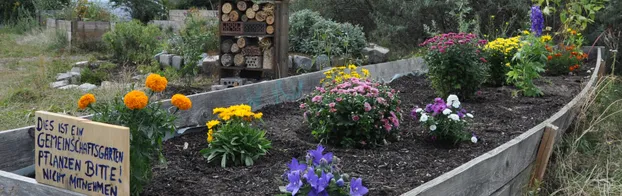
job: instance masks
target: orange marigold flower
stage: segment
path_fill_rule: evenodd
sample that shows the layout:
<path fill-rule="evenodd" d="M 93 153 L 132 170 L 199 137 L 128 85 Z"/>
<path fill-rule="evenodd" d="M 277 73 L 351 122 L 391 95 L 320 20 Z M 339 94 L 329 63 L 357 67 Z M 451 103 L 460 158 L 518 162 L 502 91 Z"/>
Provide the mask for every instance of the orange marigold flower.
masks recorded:
<path fill-rule="evenodd" d="M 97 101 L 94 95 L 89 93 L 87 93 L 80 98 L 78 102 L 78 107 L 81 109 L 85 109 L 87 107 L 91 104 Z"/>
<path fill-rule="evenodd" d="M 575 47 L 573 46 L 567 46 L 565 49 L 568 51 L 574 50 Z"/>
<path fill-rule="evenodd" d="M 547 57 L 547 58 L 549 61 L 553 59 L 554 58 L 550 55 L 548 56 Z"/>
<path fill-rule="evenodd" d="M 557 53 L 556 52 L 555 57 L 561 57 L 563 55 L 561 53 Z"/>
<path fill-rule="evenodd" d="M 144 92 L 136 90 L 133 90 L 125 95 L 123 100 L 126 107 L 132 110 L 141 109 L 145 108 L 147 106 L 148 102 L 148 98 L 146 94 Z"/>
<path fill-rule="evenodd" d="M 571 53 L 573 56 L 577 56 L 579 54 L 576 52 L 572 52 Z"/>
<path fill-rule="evenodd" d="M 161 76 L 157 74 L 150 74 L 146 79 L 145 85 L 153 91 L 156 92 L 160 92 L 164 91 L 166 87 L 168 82 L 166 78 Z"/>
<path fill-rule="evenodd" d="M 572 30 L 571 33 L 572 35 L 576 35 L 577 33 L 577 31 L 576 30 Z"/>
<path fill-rule="evenodd" d="M 587 53 L 583 53 L 582 56 L 585 60 L 586 59 L 588 58 L 588 54 Z"/>
<path fill-rule="evenodd" d="M 191 108 L 192 107 L 192 103 L 190 99 L 185 96 L 181 94 L 176 94 L 172 97 L 171 102 L 172 104 L 181 110 L 187 110 Z"/>

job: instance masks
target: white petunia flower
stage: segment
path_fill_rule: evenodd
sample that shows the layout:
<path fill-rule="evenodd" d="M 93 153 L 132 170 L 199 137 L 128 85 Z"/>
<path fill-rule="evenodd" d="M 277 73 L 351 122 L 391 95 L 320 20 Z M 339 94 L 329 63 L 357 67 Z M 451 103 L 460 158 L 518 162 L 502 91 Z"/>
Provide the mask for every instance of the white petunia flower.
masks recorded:
<path fill-rule="evenodd" d="M 473 143 L 477 143 L 478 141 L 477 137 L 473 136 L 472 138 L 471 136 L 471 142 Z"/>
<path fill-rule="evenodd" d="M 459 100 L 458 96 L 453 94 L 449 96 L 448 97 L 446 102 L 447 106 L 447 107 L 454 106 L 454 108 L 458 108 L 459 108 L 460 103 Z M 457 103 L 457 107 L 456 106 L 456 101 Z"/>
<path fill-rule="evenodd" d="M 416 109 L 416 113 L 421 113 L 423 110 L 424 109 L 418 108 Z"/>
<path fill-rule="evenodd" d="M 449 118 L 455 121 L 459 121 L 460 119 L 458 115 L 456 114 L 452 114 L 448 116 Z"/>
<path fill-rule="evenodd" d="M 452 105 L 453 107 L 457 109 L 458 108 L 460 108 L 460 103 L 461 105 L 460 101 L 457 100 L 453 102 Z"/>
<path fill-rule="evenodd" d="M 452 113 L 453 112 L 449 109 L 445 109 L 445 111 L 444 109 L 442 113 L 445 115 L 448 115 Z"/>
<path fill-rule="evenodd" d="M 422 114 L 421 119 L 420 117 L 420 122 L 425 122 L 429 119 L 428 118 L 427 114 Z"/>
<path fill-rule="evenodd" d="M 437 126 L 436 125 L 432 125 L 429 127 L 431 131 L 435 131 L 437 128 Z"/>
<path fill-rule="evenodd" d="M 474 116 L 472 114 L 468 113 L 465 115 L 470 118 L 474 118 Z"/>

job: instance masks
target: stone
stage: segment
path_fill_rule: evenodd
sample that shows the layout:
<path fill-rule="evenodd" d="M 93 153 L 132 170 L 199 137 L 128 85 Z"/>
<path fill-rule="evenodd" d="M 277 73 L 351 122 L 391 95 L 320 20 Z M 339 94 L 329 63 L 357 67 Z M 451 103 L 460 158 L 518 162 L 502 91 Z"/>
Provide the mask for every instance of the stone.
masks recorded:
<path fill-rule="evenodd" d="M 180 70 L 182 68 L 183 64 L 183 57 L 181 56 L 173 56 L 172 59 L 172 65 L 175 69 Z"/>
<path fill-rule="evenodd" d="M 288 56 L 288 68 L 291 69 L 296 69 L 294 62 L 294 57 L 292 56 Z"/>
<path fill-rule="evenodd" d="M 221 66 L 220 63 L 219 57 L 218 55 L 214 55 L 212 56 L 208 56 L 203 59 L 202 64 L 202 68 L 203 74 L 209 75 L 214 72 L 214 70 Z"/>
<path fill-rule="evenodd" d="M 50 83 L 50 87 L 53 88 L 59 88 L 64 86 L 69 85 L 69 81 L 67 80 L 61 80 L 63 81 L 59 81 Z"/>
<path fill-rule="evenodd" d="M 312 71 L 316 70 L 316 68 L 313 63 L 313 61 L 309 58 L 304 56 L 296 55 L 294 57 L 294 62 L 297 67 L 306 71 Z"/>
<path fill-rule="evenodd" d="M 166 51 L 164 51 L 159 53 L 155 55 L 154 54 L 154 58 L 158 63 L 160 61 L 160 57 L 162 54 L 166 54 Z"/>
<path fill-rule="evenodd" d="M 79 88 L 78 87 L 78 85 L 71 84 L 69 85 L 64 86 L 58 88 L 64 90 Z"/>
<path fill-rule="evenodd" d="M 59 81 L 65 80 L 69 80 L 71 79 L 73 75 L 72 76 L 71 72 L 67 72 L 69 73 L 61 73 L 57 74 L 56 80 Z"/>
<path fill-rule="evenodd" d="M 82 68 L 80 67 L 72 67 L 71 71 L 69 72 L 76 73 L 81 73 Z"/>
<path fill-rule="evenodd" d="M 346 58 L 342 57 L 337 57 L 339 58 L 333 58 L 331 59 L 331 63 L 332 67 L 346 66 L 347 60 L 346 62 Z"/>
<path fill-rule="evenodd" d="M 88 61 L 79 61 L 81 62 L 76 62 L 74 65 L 74 67 L 85 67 L 90 64 L 89 63 Z"/>
<path fill-rule="evenodd" d="M 388 55 L 390 51 L 388 48 L 382 47 L 378 45 L 371 43 L 368 47 L 364 48 L 362 52 L 366 55 L 368 56 L 368 63 L 371 64 L 376 64 L 386 62 L 388 61 Z"/>
<path fill-rule="evenodd" d="M 211 91 L 223 90 L 227 88 L 227 86 L 223 85 L 212 85 L 211 87 Z"/>
<path fill-rule="evenodd" d="M 171 66 L 172 64 L 172 59 L 173 55 L 169 54 L 162 54 L 160 57 L 160 64 L 166 66 Z"/>
<path fill-rule="evenodd" d="M 77 87 L 81 90 L 86 92 L 94 89 L 98 87 L 97 86 L 93 84 L 87 83 L 83 83 L 85 84 L 81 84 L 81 85 Z"/>
<path fill-rule="evenodd" d="M 328 67 L 331 67 L 331 63 L 330 58 L 326 55 L 322 54 L 324 55 L 320 55 L 315 58 L 315 67 L 319 67 L 317 68 L 321 69 Z"/>

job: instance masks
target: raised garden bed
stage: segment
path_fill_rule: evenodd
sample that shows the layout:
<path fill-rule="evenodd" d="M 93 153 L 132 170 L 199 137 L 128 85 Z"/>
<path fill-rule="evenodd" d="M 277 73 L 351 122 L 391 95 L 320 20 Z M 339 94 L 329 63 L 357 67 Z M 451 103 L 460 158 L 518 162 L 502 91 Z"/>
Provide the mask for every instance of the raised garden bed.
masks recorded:
<path fill-rule="evenodd" d="M 482 140 L 477 144 L 466 144 L 456 149 L 438 148 L 422 139 L 422 130 L 414 126 L 410 119 L 405 118 L 402 129 L 411 131 L 402 141 L 376 150 L 349 150 L 328 148 L 344 159 L 345 171 L 362 178 L 371 191 L 369 195 L 439 195 L 517 195 L 522 193 L 524 179 L 529 177 L 544 127 L 551 123 L 565 130 L 574 118 L 578 106 L 592 88 L 602 62 L 599 49 L 596 68 L 588 81 L 581 77 L 564 77 L 571 80 L 553 79 L 539 83 L 545 85 L 567 85 L 569 96 L 566 91 L 551 91 L 559 94 L 553 99 L 545 96 L 543 102 L 522 98 L 512 99 L 508 95 L 509 89 L 483 89 L 480 100 L 466 101 L 462 104 L 477 115 L 474 130 Z M 205 133 L 188 133 L 167 142 L 165 154 L 169 160 L 168 168 L 154 168 L 156 176 L 143 195 L 205 195 L 270 195 L 278 193 L 278 186 L 285 185 L 279 182 L 287 161 L 294 157 L 302 157 L 305 151 L 316 145 L 301 122 L 302 118 L 295 103 L 279 103 L 297 101 L 303 94 L 310 93 L 323 75 L 319 72 L 190 96 L 195 106 L 191 111 L 179 113 L 178 127 L 192 127 L 203 125 L 211 116 L 211 108 L 248 102 L 253 108 L 262 108 L 265 113 L 266 127 L 275 147 L 268 156 L 263 158 L 253 167 L 238 167 L 223 169 L 215 165 L 207 165 L 197 150 L 205 146 Z M 33 170 L 33 139 L 29 131 L 32 126 L 0 132 L 0 153 L 5 159 L 0 160 L 0 170 L 27 175 Z M 428 102 L 432 96 L 420 77 L 408 76 L 397 80 L 390 85 L 402 91 L 403 108 L 407 110 L 412 106 Z M 393 62 L 366 66 L 377 80 L 390 81 L 396 74 L 425 72 L 426 68 L 421 59 L 409 59 Z M 67 192 L 8 174 L 0 172 L 0 185 L 16 193 L 55 195 L 67 195 Z M 511 126 L 502 126 L 509 121 L 514 121 L 523 127 L 500 133 L 493 131 L 506 129 Z M 498 112 L 505 108 L 489 109 L 494 106 L 503 106 L 516 112 Z M 521 115 L 524 110 L 534 114 L 533 119 L 528 115 Z M 183 150 L 183 142 L 189 142 L 189 149 Z M 529 107 L 538 103 L 543 103 L 546 107 Z M 163 101 L 165 108 L 170 106 L 169 101 Z M 586 82 L 585 88 L 578 93 L 583 86 L 580 81 Z M 492 114 L 507 116 L 502 119 Z M 487 109 L 497 113 L 486 114 Z M 414 88 L 409 92 L 402 89 Z M 505 106 L 499 103 L 513 103 Z M 491 116 L 499 120 L 491 121 Z M 490 102 L 493 98 L 502 99 Z"/>
<path fill-rule="evenodd" d="M 594 67 L 596 61 L 592 61 L 576 76 L 544 77 L 537 82 L 546 95 L 538 98 L 512 97 L 512 89 L 507 87 L 491 88 L 483 88 L 473 100 L 463 102 L 463 106 L 476 116 L 470 131 L 474 132 L 481 140 L 476 144 L 464 144 L 457 148 L 441 148 L 426 140 L 427 132 L 409 117 L 410 109 L 416 106 L 422 106 L 435 98 L 433 90 L 424 76 L 404 76 L 392 82 L 390 86 L 400 91 L 404 117 L 399 131 L 404 131 L 403 140 L 378 149 L 366 150 L 327 148 L 343 160 L 344 172 L 363 178 L 366 186 L 370 188 L 369 195 L 398 195 L 404 193 L 453 169 L 503 144 L 544 121 L 561 109 L 579 93 L 591 75 L 587 71 Z M 304 152 L 315 147 L 317 143 L 311 136 L 311 130 L 303 123 L 303 117 L 297 101 L 268 106 L 260 110 L 264 115 L 264 128 L 274 147 L 267 156 L 261 159 L 253 167 L 231 167 L 223 169 L 216 164 L 207 164 L 206 160 L 199 154 L 200 150 L 207 147 L 205 131 L 187 134 L 165 142 L 165 155 L 168 161 L 168 168 L 154 168 L 154 181 L 145 191 L 144 195 L 192 195 L 199 194 L 218 195 L 273 195 L 279 193 L 278 186 L 286 184 L 281 177 L 292 157 L 304 159 Z M 184 143 L 189 143 L 189 149 L 183 149 Z"/>

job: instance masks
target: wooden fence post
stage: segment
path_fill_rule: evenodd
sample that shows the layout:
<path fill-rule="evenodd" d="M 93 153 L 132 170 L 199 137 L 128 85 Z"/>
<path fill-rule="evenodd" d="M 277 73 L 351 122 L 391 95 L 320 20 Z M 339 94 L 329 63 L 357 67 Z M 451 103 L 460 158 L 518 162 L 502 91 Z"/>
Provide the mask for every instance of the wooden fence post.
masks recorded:
<path fill-rule="evenodd" d="M 549 159 L 551 155 L 554 148 L 555 140 L 558 131 L 558 127 L 553 125 L 549 125 L 545 127 L 545 128 L 539 147 L 537 154 L 534 173 L 532 175 L 530 182 L 530 187 L 534 186 L 536 182 L 540 182 L 543 180 L 546 169 L 548 165 Z"/>

